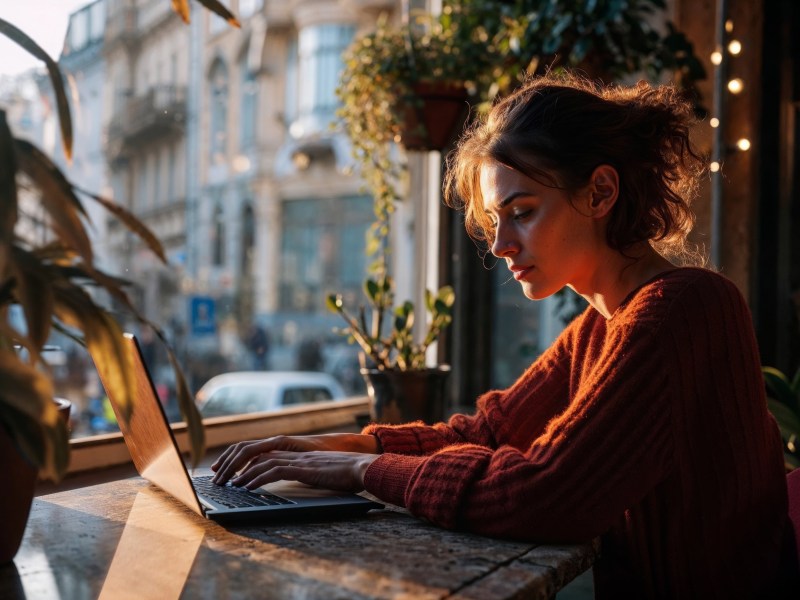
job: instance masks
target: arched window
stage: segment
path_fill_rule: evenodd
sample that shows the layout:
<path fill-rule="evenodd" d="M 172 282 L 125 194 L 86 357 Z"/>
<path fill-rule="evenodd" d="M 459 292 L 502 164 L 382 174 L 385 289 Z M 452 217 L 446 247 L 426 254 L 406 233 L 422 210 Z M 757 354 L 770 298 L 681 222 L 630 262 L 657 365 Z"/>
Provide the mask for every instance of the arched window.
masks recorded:
<path fill-rule="evenodd" d="M 214 209 L 212 220 L 212 262 L 214 266 L 223 266 L 225 255 L 225 229 L 224 212 L 221 204 L 218 203 Z"/>
<path fill-rule="evenodd" d="M 246 149 L 252 146 L 256 139 L 256 129 L 258 94 L 258 86 L 255 75 L 249 66 L 247 53 L 243 53 L 239 63 L 240 79 L 240 109 L 239 122 L 240 126 L 239 135 L 239 144 L 241 149 Z"/>
<path fill-rule="evenodd" d="M 214 62 L 209 72 L 209 83 L 210 97 L 209 101 L 210 113 L 209 145 L 211 161 L 215 163 L 223 162 L 225 158 L 227 109 L 228 97 L 228 73 L 227 68 L 222 60 L 217 58 Z"/>

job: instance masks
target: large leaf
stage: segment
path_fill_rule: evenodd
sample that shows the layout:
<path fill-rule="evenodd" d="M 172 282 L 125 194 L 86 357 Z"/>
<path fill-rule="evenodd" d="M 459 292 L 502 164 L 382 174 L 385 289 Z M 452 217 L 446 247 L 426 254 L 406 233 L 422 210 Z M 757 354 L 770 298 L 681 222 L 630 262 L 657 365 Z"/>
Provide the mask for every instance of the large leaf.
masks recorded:
<path fill-rule="evenodd" d="M 196 0 L 208 9 L 221 17 L 234 27 L 240 28 L 241 26 L 238 20 L 222 3 L 217 0 Z"/>
<path fill-rule="evenodd" d="M 162 262 L 167 263 L 165 252 L 161 243 L 148 227 L 129 211 L 117 203 L 77 187 L 76 187 L 81 193 L 85 194 L 100 204 L 107 210 L 124 223 L 127 228 L 142 239 L 147 245 L 158 257 Z"/>
<path fill-rule="evenodd" d="M 201 415 L 198 410 L 175 354 L 161 331 L 156 328 L 156 332 L 168 351 L 168 356 L 175 374 L 177 398 L 180 410 L 187 423 L 187 429 L 189 437 L 192 467 L 196 469 L 205 454 L 205 438 Z"/>
<path fill-rule="evenodd" d="M 55 311 L 58 318 L 67 325 L 83 332 L 87 348 L 93 359 L 109 395 L 113 394 L 122 413 L 123 418 L 130 418 L 135 394 L 135 379 L 133 375 L 133 364 L 124 342 L 121 329 L 115 320 L 105 311 L 96 305 L 85 291 L 76 285 L 55 285 Z"/>
<path fill-rule="evenodd" d="M 3 408 L 0 412 L 0 420 L 22 453 L 39 468 L 43 476 L 57 480 L 61 478 L 66 471 L 69 453 L 68 435 L 65 423 L 59 417 L 53 398 L 53 390 L 49 378 L 33 366 L 23 362 L 15 352 L 10 350 L 0 349 L 0 404 Z"/>
<path fill-rule="evenodd" d="M 797 414 L 784 404 L 768 397 L 768 407 L 770 411 L 775 418 L 781 431 L 782 437 L 787 441 L 792 435 L 800 437 L 800 419 Z"/>
<path fill-rule="evenodd" d="M 48 157 L 27 141 L 16 139 L 15 148 L 20 167 L 31 179 L 41 191 L 41 202 L 49 215 L 51 226 L 63 243 L 76 251 L 89 264 L 93 259 L 92 246 L 80 217 L 86 214 L 70 183 Z"/>
<path fill-rule="evenodd" d="M 798 399 L 787 377 L 779 370 L 772 367 L 764 366 L 762 370 L 766 385 L 773 398 L 795 409 L 800 409 L 797 405 Z"/>
<path fill-rule="evenodd" d="M 171 0 L 173 9 L 181 18 L 187 25 L 190 21 L 190 14 L 188 0 Z"/>
<path fill-rule="evenodd" d="M 0 278 L 5 271 L 17 219 L 16 161 L 13 143 L 13 137 L 7 123 L 5 111 L 0 110 Z"/>
<path fill-rule="evenodd" d="M 12 252 L 12 269 L 16 282 L 15 296 L 24 313 L 29 338 L 37 351 L 43 347 L 49 337 L 53 313 L 52 271 L 45 265 L 31 252 L 19 247 L 13 247 Z"/>
<path fill-rule="evenodd" d="M 67 159 L 71 159 L 73 138 L 71 117 L 63 77 L 57 64 L 38 44 L 22 31 L 7 21 L 0 19 L 0 33 L 6 36 L 37 58 L 45 63 L 50 78 L 52 83 L 57 105 L 65 155 Z"/>

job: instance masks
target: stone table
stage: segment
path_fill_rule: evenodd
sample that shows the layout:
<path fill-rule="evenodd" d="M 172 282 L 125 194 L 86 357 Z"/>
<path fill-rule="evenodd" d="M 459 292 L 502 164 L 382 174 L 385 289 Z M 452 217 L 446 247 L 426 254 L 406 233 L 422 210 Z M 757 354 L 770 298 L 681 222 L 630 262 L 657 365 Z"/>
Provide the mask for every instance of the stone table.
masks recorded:
<path fill-rule="evenodd" d="M 52 599 L 197 598 L 283 598 L 303 600 L 406 599 L 452 598 L 482 600 L 521 598 L 550 598 L 574 577 L 591 567 L 600 547 L 597 542 L 572 546 L 557 546 L 505 541 L 441 529 L 391 507 L 344 520 L 224 526 L 202 518 L 139 477 L 42 496 L 35 498 L 23 544 L 13 563 L 0 567 L 0 598 Z"/>

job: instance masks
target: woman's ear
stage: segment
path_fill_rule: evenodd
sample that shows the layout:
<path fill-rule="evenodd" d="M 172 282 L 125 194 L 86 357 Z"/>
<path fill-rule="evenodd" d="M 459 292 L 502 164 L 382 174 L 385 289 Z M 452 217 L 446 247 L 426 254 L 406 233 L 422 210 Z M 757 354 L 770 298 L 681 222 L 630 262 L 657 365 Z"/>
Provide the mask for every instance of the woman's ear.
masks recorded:
<path fill-rule="evenodd" d="M 589 207 L 593 218 L 602 218 L 609 214 L 617 200 L 619 193 L 619 177 L 615 168 L 607 164 L 603 164 L 595 168 L 590 178 L 588 189 L 590 197 L 589 200 Z"/>

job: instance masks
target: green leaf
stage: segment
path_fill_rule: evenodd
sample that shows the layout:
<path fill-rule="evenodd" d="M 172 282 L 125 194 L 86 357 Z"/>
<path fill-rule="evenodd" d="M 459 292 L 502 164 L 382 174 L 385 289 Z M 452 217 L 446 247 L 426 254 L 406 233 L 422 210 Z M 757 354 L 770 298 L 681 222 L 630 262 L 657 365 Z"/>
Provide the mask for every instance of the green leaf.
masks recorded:
<path fill-rule="evenodd" d="M 782 436 L 786 441 L 793 435 L 800 436 L 800 417 L 789 407 L 782 403 L 768 397 L 767 403 L 770 411 L 775 418 L 781 431 Z"/>
<path fill-rule="evenodd" d="M 63 77 L 57 64 L 38 44 L 22 31 L 7 21 L 0 19 L 0 32 L 38 59 L 44 62 L 52 83 L 58 111 L 65 156 L 70 160 L 72 155 L 73 132 L 69 106 L 65 89 Z"/>
<path fill-rule="evenodd" d="M 779 370 L 772 367 L 764 366 L 762 369 L 764 379 L 768 389 L 775 399 L 785 404 L 785 405 L 794 407 L 797 399 L 795 394 L 786 376 Z"/>
<path fill-rule="evenodd" d="M 374 280 L 369 278 L 364 281 L 364 292 L 371 302 L 376 303 L 380 292 L 378 283 Z"/>
<path fill-rule="evenodd" d="M 343 306 L 342 297 L 340 294 L 329 294 L 326 298 L 326 307 L 332 312 L 336 313 L 341 312 L 342 306 Z"/>

